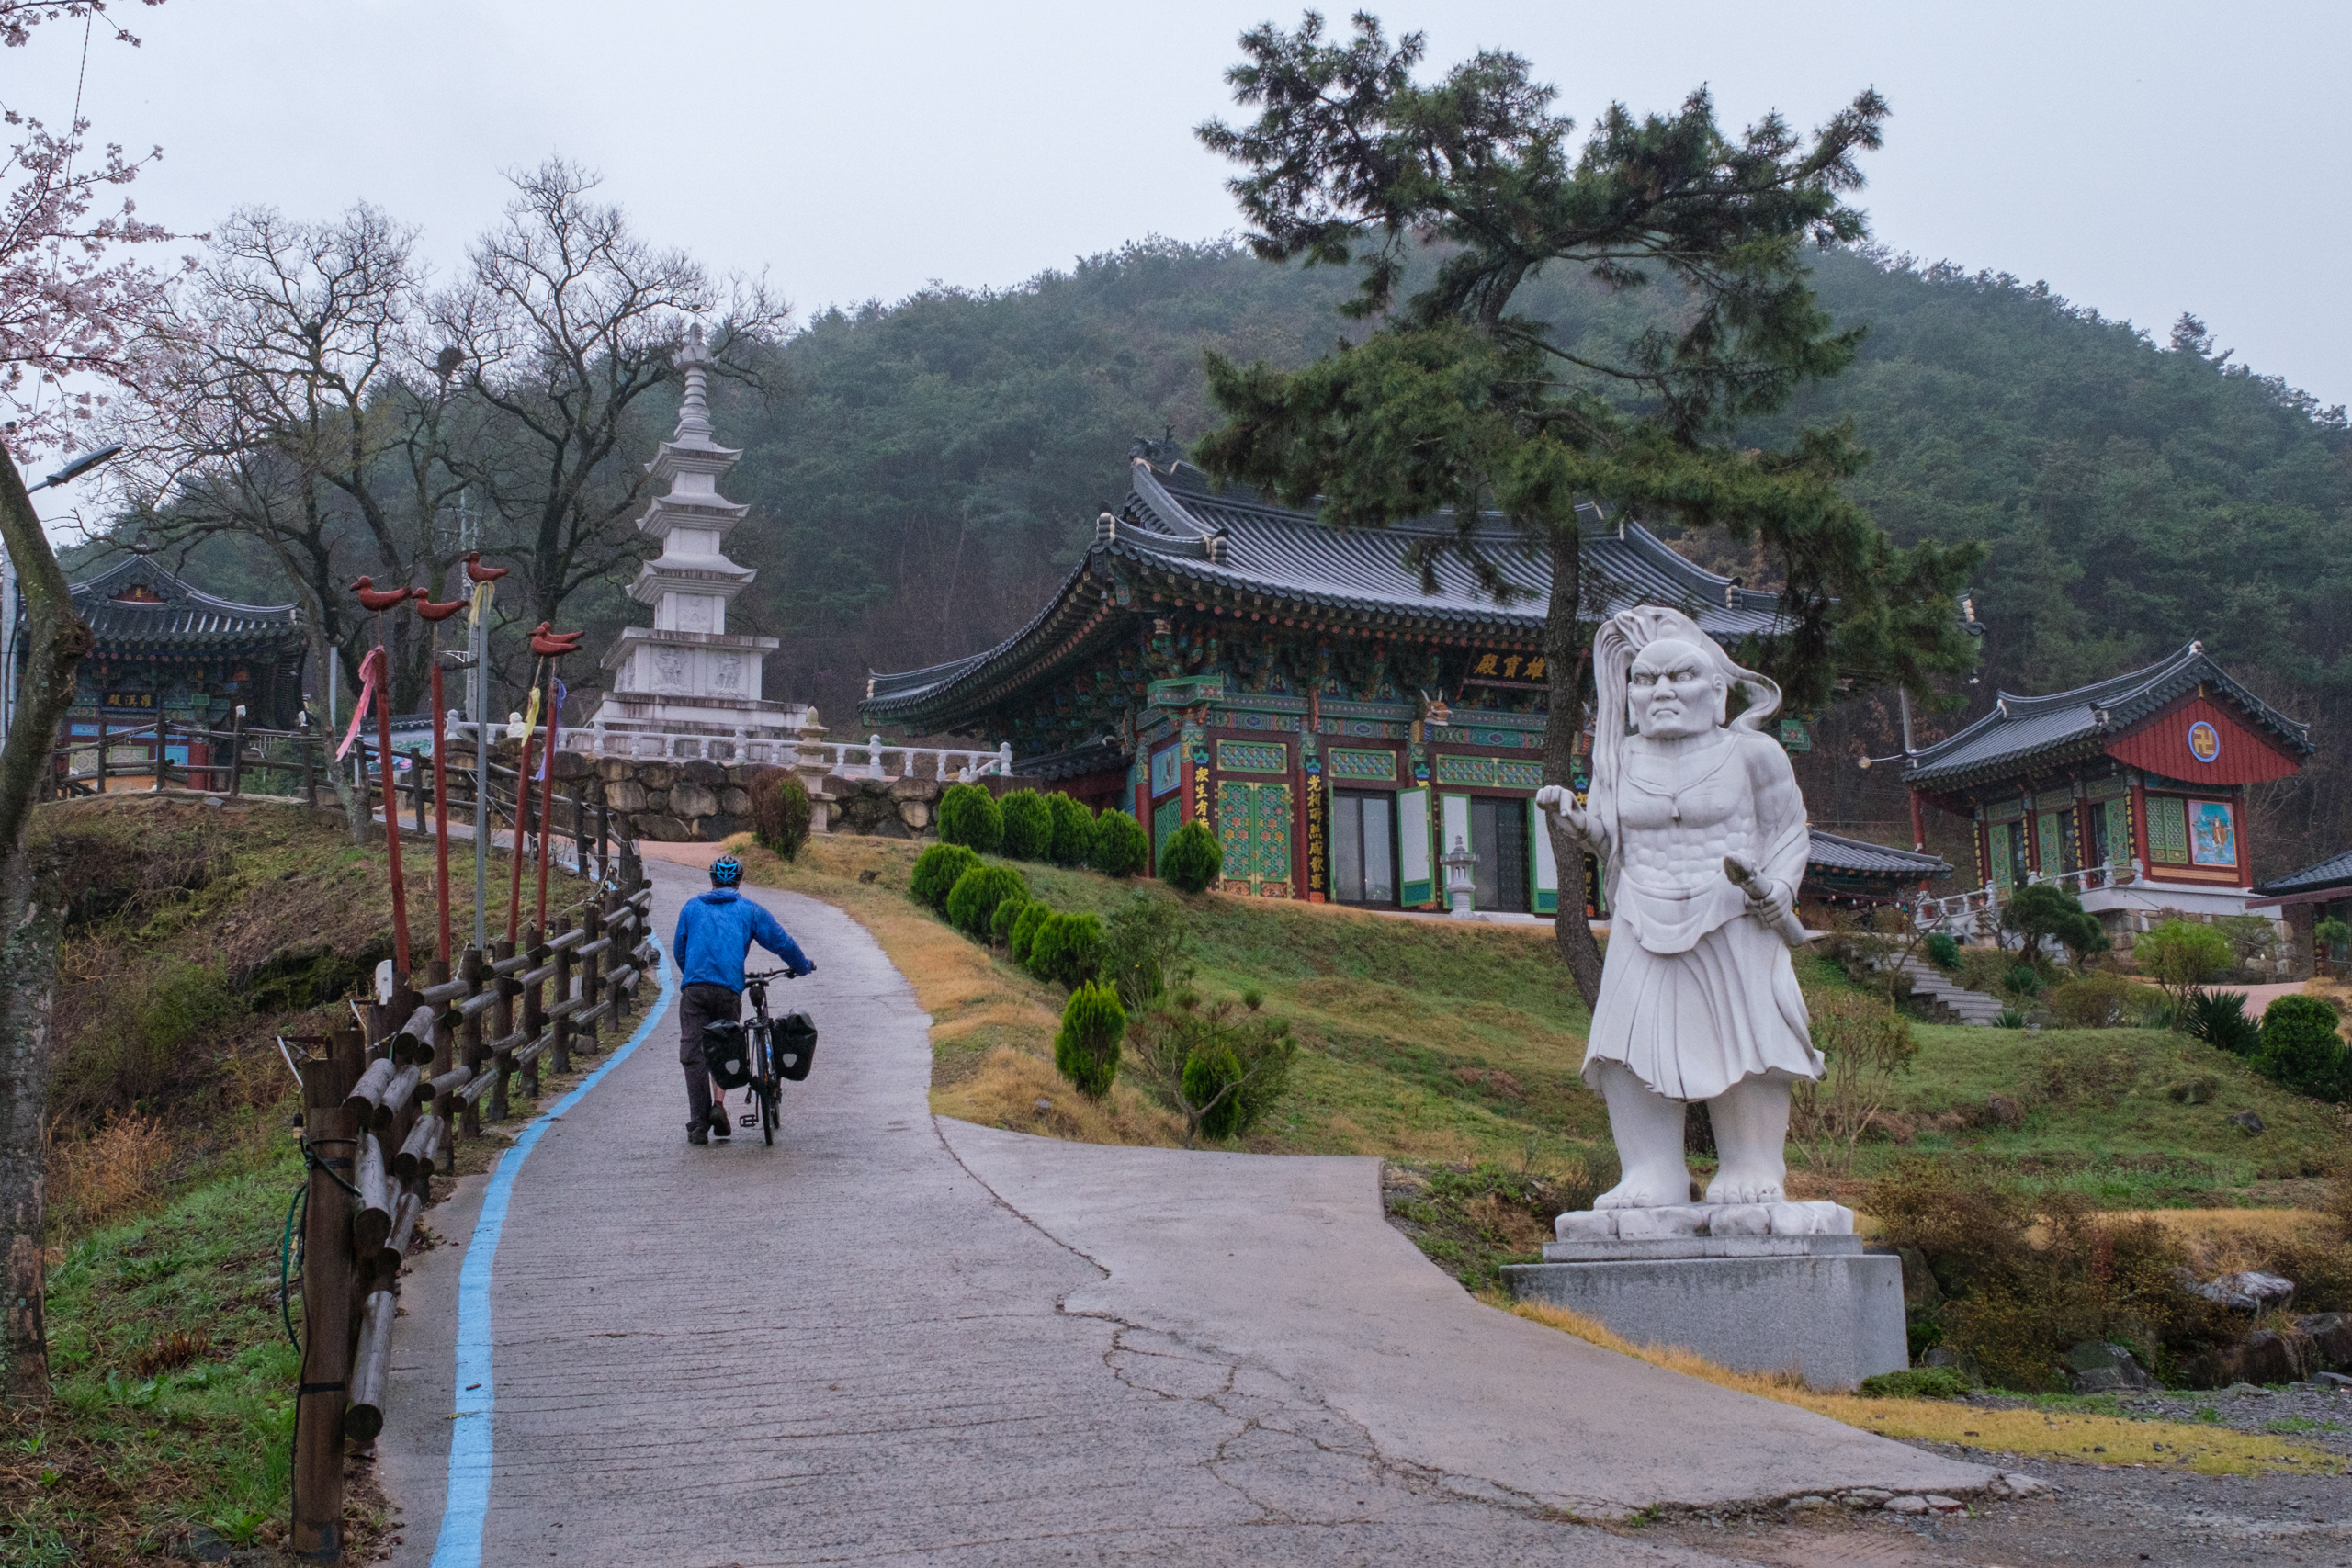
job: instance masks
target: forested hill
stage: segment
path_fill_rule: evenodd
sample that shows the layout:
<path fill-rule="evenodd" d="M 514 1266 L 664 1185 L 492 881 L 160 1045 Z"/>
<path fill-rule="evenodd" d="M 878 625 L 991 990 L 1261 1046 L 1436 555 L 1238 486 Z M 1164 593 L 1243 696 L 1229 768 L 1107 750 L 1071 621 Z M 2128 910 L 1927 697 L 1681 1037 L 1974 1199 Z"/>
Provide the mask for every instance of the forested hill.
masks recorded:
<path fill-rule="evenodd" d="M 1856 490 L 1897 539 L 1973 537 L 1991 547 L 1976 604 L 1988 626 L 1983 682 L 1962 692 L 1980 712 L 1995 690 L 2042 691 L 2109 675 L 2198 638 L 2294 717 L 2313 720 L 2324 752 L 2304 784 L 2272 791 L 2262 870 L 2352 840 L 2341 696 L 2352 676 L 2352 447 L 2342 419 L 2179 330 L 2165 343 L 2018 280 L 1841 252 L 1817 259 L 1819 294 L 1838 320 L 1871 328 L 1859 365 L 1757 434 L 1775 437 L 1796 421 L 1850 417 L 1875 457 Z M 764 405 L 741 401 L 722 415 L 722 435 L 750 448 L 729 488 L 764 518 L 734 536 L 761 582 L 741 607 L 786 645 L 771 664 L 771 689 L 813 696 L 834 726 L 848 725 L 867 669 L 910 668 L 983 648 L 1024 622 L 1076 558 L 1100 507 L 1123 494 L 1128 442 L 1168 426 L 1188 440 L 1214 424 L 1199 362 L 1202 349 L 1296 364 L 1340 336 L 1344 274 L 1273 268 L 1232 247 L 1151 242 L 993 295 L 936 288 L 897 304 L 820 314 L 786 347 L 792 389 Z M 1813 761 L 1826 817 L 1893 829 L 1903 814 L 1886 771 L 1824 773 L 1835 756 L 1888 748 L 1866 705 L 1824 724 L 1826 755 Z M 1609 302 L 1568 278 L 1547 281 L 1529 308 L 1575 333 L 1626 331 L 1654 302 Z"/>

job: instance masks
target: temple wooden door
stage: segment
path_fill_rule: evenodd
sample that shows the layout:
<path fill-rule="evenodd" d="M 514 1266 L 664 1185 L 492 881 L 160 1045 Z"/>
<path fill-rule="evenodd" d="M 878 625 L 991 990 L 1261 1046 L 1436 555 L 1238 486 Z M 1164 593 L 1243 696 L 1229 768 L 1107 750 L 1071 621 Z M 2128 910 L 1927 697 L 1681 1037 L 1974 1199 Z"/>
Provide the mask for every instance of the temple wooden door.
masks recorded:
<path fill-rule="evenodd" d="M 1223 880 L 1228 887 L 1238 892 L 1245 885 L 1250 894 L 1285 897 L 1293 895 L 1292 848 L 1293 799 L 1289 783 L 1222 780 L 1217 784 L 1217 827 L 1224 855 Z"/>

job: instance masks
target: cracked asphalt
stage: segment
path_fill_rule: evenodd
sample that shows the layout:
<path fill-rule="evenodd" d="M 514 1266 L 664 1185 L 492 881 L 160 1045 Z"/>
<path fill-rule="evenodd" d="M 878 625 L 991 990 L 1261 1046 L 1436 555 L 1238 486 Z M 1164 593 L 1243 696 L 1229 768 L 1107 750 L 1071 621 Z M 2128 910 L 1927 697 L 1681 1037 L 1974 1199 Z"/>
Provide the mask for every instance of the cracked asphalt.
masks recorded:
<path fill-rule="evenodd" d="M 922 1559 L 962 1565 L 1073 1562 L 1696 1563 L 1758 1561 L 1752 1544 L 1608 1524 L 1658 1503 L 1719 1509 L 1849 1485 L 1967 1492 L 1989 1472 L 1616 1357 L 1474 1303 L 1381 1219 L 1375 1163 L 1099 1148 L 1028 1138 L 930 1117 L 928 1019 L 872 939 L 836 908 L 756 889 L 821 966 L 775 999 L 813 1013 L 821 1032 L 814 1075 L 787 1094 L 779 1145 L 687 1145 L 673 1026 L 665 1025 L 544 1135 L 514 1185 L 493 1286 L 495 1466 L 480 1560 L 488 1563 L 743 1565 Z M 472 1178 L 429 1218 L 444 1240 L 407 1278 L 379 1472 L 399 1510 L 392 1562 L 425 1565 L 435 1548 L 447 1465 L 457 1275 L 483 1182 Z M 692 870 L 651 862 L 659 931 L 705 882 Z"/>

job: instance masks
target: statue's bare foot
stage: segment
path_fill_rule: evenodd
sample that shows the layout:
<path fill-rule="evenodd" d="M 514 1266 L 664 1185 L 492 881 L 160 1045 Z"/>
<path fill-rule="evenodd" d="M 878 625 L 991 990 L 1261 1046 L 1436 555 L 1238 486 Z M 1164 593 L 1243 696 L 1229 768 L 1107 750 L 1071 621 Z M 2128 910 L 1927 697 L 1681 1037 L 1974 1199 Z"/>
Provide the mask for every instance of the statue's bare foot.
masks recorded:
<path fill-rule="evenodd" d="M 1687 1171 L 1679 1168 L 1662 1169 L 1629 1171 L 1619 1184 L 1595 1200 L 1595 1210 L 1657 1207 L 1689 1203 L 1690 1179 Z"/>
<path fill-rule="evenodd" d="M 1744 1170 L 1732 1167 L 1724 1167 L 1706 1188 L 1705 1201 L 1711 1204 L 1750 1204 L 1777 1203 L 1786 1201 L 1781 1179 L 1774 1173 Z"/>

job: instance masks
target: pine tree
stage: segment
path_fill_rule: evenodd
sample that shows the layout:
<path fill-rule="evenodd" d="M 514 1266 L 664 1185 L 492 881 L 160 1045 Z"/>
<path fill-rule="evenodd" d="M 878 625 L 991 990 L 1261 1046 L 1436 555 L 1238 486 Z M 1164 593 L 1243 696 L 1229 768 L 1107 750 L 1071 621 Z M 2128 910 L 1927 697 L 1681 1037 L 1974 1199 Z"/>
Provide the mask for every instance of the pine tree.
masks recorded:
<path fill-rule="evenodd" d="M 1773 113 L 1735 139 L 1719 129 L 1703 89 L 1670 115 L 1638 117 L 1613 104 L 1574 153 L 1569 121 L 1520 56 L 1487 51 L 1424 86 L 1411 75 L 1425 51 L 1419 33 L 1388 44 L 1375 17 L 1358 14 L 1350 40 L 1325 42 L 1320 17 L 1309 12 L 1294 33 L 1265 24 L 1241 38 L 1246 61 L 1227 73 L 1238 102 L 1261 111 L 1252 125 L 1204 124 L 1201 140 L 1244 168 L 1231 184 L 1261 258 L 1362 268 L 1360 292 L 1344 312 L 1376 323 L 1363 339 L 1295 373 L 1207 356 L 1212 389 L 1228 422 L 1197 447 L 1211 473 L 1262 486 L 1340 525 L 1384 525 L 1451 509 L 1461 532 L 1417 536 L 1405 552 L 1434 588 L 1436 563 L 1450 552 L 1498 602 L 1516 596 L 1504 558 L 1470 532 L 1482 512 L 1501 512 L 1552 567 L 1545 646 L 1553 714 L 1577 714 L 1586 673 L 1577 623 L 1583 585 L 1577 502 L 1757 539 L 1786 568 L 1785 629 L 1745 658 L 1773 673 L 1798 707 L 1821 702 L 1838 675 L 1913 685 L 1972 661 L 1952 609 L 1973 547 L 1896 549 L 1841 488 L 1864 459 L 1846 428 L 1803 429 L 1780 451 L 1734 442 L 1730 423 L 1780 409 L 1798 387 L 1847 367 L 1861 333 L 1838 330 L 1814 299 L 1803 247 L 1861 241 L 1865 218 L 1844 198 L 1862 183 L 1856 155 L 1880 145 L 1887 105 L 1866 90 L 1807 141 Z M 1512 310 L 1519 290 L 1545 269 L 1578 268 L 1617 293 L 1659 287 L 1673 309 L 1625 340 L 1575 333 Z M 1588 999 L 1597 996 L 1600 959 L 1581 918 L 1581 853 L 1560 842 L 1562 947 Z M 1576 724 L 1551 726 L 1544 778 L 1567 784 Z M 1416 249 L 1430 253 L 1421 288 L 1404 293 Z"/>

